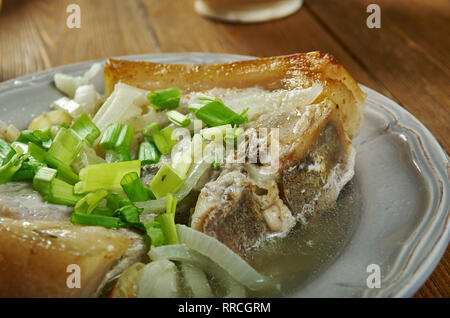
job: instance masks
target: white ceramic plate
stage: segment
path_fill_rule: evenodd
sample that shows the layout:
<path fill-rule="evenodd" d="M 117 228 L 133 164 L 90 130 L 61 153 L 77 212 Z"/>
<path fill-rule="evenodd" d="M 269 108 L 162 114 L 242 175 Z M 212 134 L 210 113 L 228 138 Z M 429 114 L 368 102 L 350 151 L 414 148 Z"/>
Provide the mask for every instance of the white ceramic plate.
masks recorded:
<path fill-rule="evenodd" d="M 356 171 L 352 187 L 355 191 L 355 204 L 351 207 L 357 210 L 353 217 L 358 219 L 343 248 L 326 263 L 326 267 L 302 283 L 287 296 L 302 297 L 408 297 L 413 295 L 422 285 L 438 263 L 449 243 L 449 179 L 450 171 L 448 158 L 433 136 L 418 120 L 396 103 L 371 89 L 361 86 L 368 95 L 365 112 L 365 119 L 360 134 L 354 141 L 357 150 Z M 86 62 L 61 67 L 0 83 L 0 117 L 3 121 L 14 124 L 19 128 L 24 129 L 32 118 L 48 110 L 50 102 L 61 96 L 52 83 L 56 71 L 81 76 L 94 62 Z M 216 63 L 247 59 L 251 57 L 217 54 L 190 53 L 186 54 L 162 54 L 125 57 L 134 60 L 149 60 L 161 63 Z M 367 279 L 372 272 L 367 271 L 370 264 L 379 265 L 381 276 L 381 288 L 368 288 Z M 95 80 L 96 87 L 103 90 L 103 79 L 100 74 Z"/>

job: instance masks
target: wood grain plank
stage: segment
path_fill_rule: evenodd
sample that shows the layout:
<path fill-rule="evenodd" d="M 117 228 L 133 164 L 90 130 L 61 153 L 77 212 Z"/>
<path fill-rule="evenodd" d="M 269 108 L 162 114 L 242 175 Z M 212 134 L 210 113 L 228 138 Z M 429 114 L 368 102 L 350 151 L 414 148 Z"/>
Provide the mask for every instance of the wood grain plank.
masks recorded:
<path fill-rule="evenodd" d="M 12 78 L 32 72 L 60 65 L 88 60 L 105 58 L 111 56 L 159 52 L 159 48 L 148 26 L 148 20 L 143 11 L 139 1 L 103 0 L 92 1 L 88 0 L 77 1 L 81 9 L 81 29 L 71 29 L 67 27 L 66 22 L 68 15 L 65 8 L 74 1 L 67 0 L 57 1 L 40 1 L 18 0 L 20 1 L 6 1 L 0 15 L 0 56 L 2 62 L 0 66 L 0 81 Z"/>
<path fill-rule="evenodd" d="M 416 26 L 408 32 L 401 23 L 405 18 L 397 19 L 389 4 L 394 2 L 385 2 L 381 3 L 382 21 L 382 27 L 378 29 L 369 29 L 366 25 L 366 7 L 372 1 L 339 1 L 330 6 L 328 1 L 324 0 L 306 1 L 307 7 L 343 44 L 376 79 L 384 85 L 403 106 L 425 124 L 436 137 L 448 153 L 450 149 L 450 80 L 447 62 L 450 46 L 443 44 L 447 49 L 446 53 L 437 45 L 432 46 L 431 41 L 424 41 L 418 42 L 423 36 L 408 37 L 420 26 Z M 425 27 L 429 30 L 421 32 L 428 35 L 441 28 L 442 33 L 435 35 L 435 42 L 448 37 L 449 33 L 445 33 L 448 28 L 442 28 L 441 19 L 431 19 Z M 448 11 L 448 0 L 446 7 L 442 1 L 428 2 L 436 11 L 442 7 L 442 12 Z M 435 47 L 439 53 L 425 54 L 426 51 L 431 51 L 431 47 Z M 403 0 L 404 7 L 408 5 Z"/>
<path fill-rule="evenodd" d="M 449 271 L 450 249 L 448 249 L 444 255 L 439 264 L 430 277 L 420 290 L 415 294 L 415 297 L 423 298 L 438 297 L 443 297 L 447 298 L 450 297 L 450 275 Z"/>

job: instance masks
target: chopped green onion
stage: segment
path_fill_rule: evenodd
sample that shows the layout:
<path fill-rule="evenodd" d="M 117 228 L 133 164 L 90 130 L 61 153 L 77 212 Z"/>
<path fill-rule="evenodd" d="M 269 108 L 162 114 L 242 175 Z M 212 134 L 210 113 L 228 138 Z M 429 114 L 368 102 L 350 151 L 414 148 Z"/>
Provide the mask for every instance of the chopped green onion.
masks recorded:
<path fill-rule="evenodd" d="M 75 224 L 78 224 L 94 226 L 100 226 L 108 228 L 115 228 L 117 229 L 125 226 L 124 222 L 120 218 L 116 217 L 112 217 L 101 215 L 90 214 L 78 213 L 74 212 L 71 216 L 70 221 Z"/>
<path fill-rule="evenodd" d="M 0 139 L 0 166 L 4 165 L 11 160 L 11 159 L 16 153 L 16 152 L 10 144 L 1 138 Z"/>
<path fill-rule="evenodd" d="M 171 166 L 166 163 L 162 165 L 162 166 L 152 180 L 150 184 L 150 188 L 154 194 L 157 199 L 159 199 L 165 196 L 169 193 L 176 193 L 180 189 L 183 184 L 185 180 L 178 175 L 172 168 Z"/>
<path fill-rule="evenodd" d="M 113 150 L 107 150 L 105 156 L 105 161 L 108 163 L 118 162 L 118 155 L 117 151 Z"/>
<path fill-rule="evenodd" d="M 149 194 L 146 188 L 142 183 L 139 176 L 136 172 L 131 172 L 125 175 L 124 175 L 120 183 L 124 191 L 132 202 L 141 202 L 149 200 Z"/>
<path fill-rule="evenodd" d="M 20 156 L 16 156 L 18 157 L 13 157 L 7 164 L 0 167 L 0 185 L 8 182 L 20 168 L 23 162 L 23 160 L 21 160 Z"/>
<path fill-rule="evenodd" d="M 176 87 L 172 87 L 167 89 L 159 90 L 155 91 L 148 94 L 148 99 L 150 104 L 154 109 L 159 110 L 164 109 L 177 108 L 179 105 L 181 94 L 182 93 L 180 89 Z"/>
<path fill-rule="evenodd" d="M 113 210 L 106 206 L 98 206 L 93 210 L 91 214 L 96 215 L 100 215 L 112 217 L 114 214 L 114 210 Z"/>
<path fill-rule="evenodd" d="M 165 239 L 164 234 L 161 228 L 161 226 L 159 222 L 147 222 L 143 223 L 146 233 L 146 238 L 149 244 L 155 246 L 155 247 L 160 246 L 165 244 Z"/>
<path fill-rule="evenodd" d="M 140 216 L 140 210 L 136 207 L 133 205 L 127 205 L 117 210 L 116 213 L 120 216 L 121 220 L 128 224 L 129 225 L 135 227 L 140 228 L 144 225 L 141 224 L 139 214 Z"/>
<path fill-rule="evenodd" d="M 135 131 L 133 126 L 127 125 L 125 123 L 122 127 L 120 134 L 117 141 L 114 149 L 117 150 L 128 150 L 131 144 L 133 136 Z"/>
<path fill-rule="evenodd" d="M 206 104 L 207 103 L 200 103 L 196 102 L 198 103 L 193 103 L 188 105 L 188 110 L 193 113 L 195 114 L 198 110 Z"/>
<path fill-rule="evenodd" d="M 8 182 L 21 167 L 24 161 L 24 156 L 22 156 L 23 152 L 21 148 L 17 146 L 13 148 L 15 152 L 15 153 L 6 164 L 0 166 L 0 185 L 5 183 Z"/>
<path fill-rule="evenodd" d="M 178 199 L 171 194 L 169 193 L 166 197 L 166 213 L 173 214 L 175 214 L 176 210 L 177 202 L 178 204 Z"/>
<path fill-rule="evenodd" d="M 139 148 L 138 155 L 138 159 L 141 161 L 141 165 L 146 165 L 151 164 L 158 163 L 160 158 L 159 155 L 156 145 L 152 142 L 148 141 L 143 141 L 145 142 L 142 142 Z"/>
<path fill-rule="evenodd" d="M 47 163 L 49 166 L 58 170 L 58 178 L 59 178 L 73 185 L 79 181 L 79 177 L 74 173 L 72 168 L 54 156 L 47 152 L 39 146 L 35 144 L 30 142 L 28 146 L 28 154 L 35 158 L 39 162 L 43 163 Z"/>
<path fill-rule="evenodd" d="M 51 146 L 53 142 L 50 138 L 48 141 L 42 143 L 42 147 L 48 150 Z"/>
<path fill-rule="evenodd" d="M 113 150 L 107 150 L 106 153 L 105 159 L 107 163 L 117 162 L 130 161 L 131 159 L 131 155 L 128 150 L 122 149 L 124 150 L 117 150 L 119 151 Z"/>
<path fill-rule="evenodd" d="M 132 126 L 124 124 L 111 124 L 106 130 L 100 142 L 100 146 L 104 149 L 109 150 L 114 150 L 118 151 L 123 150 L 128 150 L 131 144 L 132 139 L 134 135 L 134 129 Z"/>
<path fill-rule="evenodd" d="M 103 149 L 108 150 L 114 149 L 121 133 L 123 125 L 116 123 L 109 125 L 105 131 L 101 140 L 99 144 Z"/>
<path fill-rule="evenodd" d="M 222 100 L 216 99 L 205 99 L 200 100 L 200 104 L 205 104 L 199 108 L 195 108 L 195 116 L 206 124 L 211 127 L 220 126 L 228 124 L 239 125 L 244 123 L 249 120 L 245 115 L 248 110 L 247 108 L 242 114 L 238 114 L 223 104 Z"/>
<path fill-rule="evenodd" d="M 172 244 L 177 244 L 179 243 L 177 234 L 175 226 L 174 216 L 175 215 L 167 213 L 163 213 L 165 214 L 158 215 L 155 219 L 156 222 L 160 223 L 162 231 L 164 234 L 165 240 L 165 244 L 171 245 Z"/>
<path fill-rule="evenodd" d="M 85 193 L 95 191 L 100 189 L 111 190 L 121 190 L 120 180 L 122 180 L 123 176 L 131 172 L 136 172 L 139 176 L 141 165 L 139 160 L 133 160 L 135 161 L 130 161 L 90 165 L 87 167 L 82 169 L 79 174 L 80 180 L 75 186 L 75 193 Z"/>
<path fill-rule="evenodd" d="M 177 152 L 175 153 L 173 157 L 172 168 L 176 171 L 178 175 L 184 178 L 185 178 L 186 175 L 193 161 L 190 149 L 189 151 Z"/>
<path fill-rule="evenodd" d="M 83 197 L 74 193 L 74 186 L 59 179 L 55 178 L 50 184 L 49 194 L 44 198 L 48 201 L 52 203 L 70 206 L 75 206 L 78 201 Z"/>
<path fill-rule="evenodd" d="M 76 159 L 72 164 L 71 166 L 77 174 L 82 168 L 88 167 L 86 166 L 90 165 L 95 164 L 105 163 L 105 160 L 101 157 L 97 155 L 96 151 L 92 148 L 88 146 L 86 142 L 83 142 L 83 147 Z"/>
<path fill-rule="evenodd" d="M 59 164 L 57 167 L 58 174 L 57 177 L 62 180 L 72 185 L 74 185 L 80 181 L 78 175 L 74 173 L 73 169 L 69 166 L 63 164 Z"/>
<path fill-rule="evenodd" d="M 206 144 L 206 143 L 204 139 L 201 134 L 197 133 L 192 137 L 191 146 L 192 144 L 191 149 L 193 156 L 195 162 L 200 161 L 203 157 L 203 149 L 205 148 Z"/>
<path fill-rule="evenodd" d="M 201 108 L 207 104 L 215 101 L 222 103 L 221 99 L 208 96 L 201 94 L 198 97 L 196 102 L 188 105 L 188 110 L 194 113 L 195 113 Z"/>
<path fill-rule="evenodd" d="M 150 123 L 144 126 L 142 131 L 144 135 L 145 134 L 150 134 L 150 136 L 152 132 L 149 131 L 155 129 L 153 128 L 158 128 L 159 130 L 159 125 L 155 122 L 150 122 Z"/>
<path fill-rule="evenodd" d="M 51 140 L 51 132 L 49 128 L 45 130 L 26 130 L 22 131 L 16 141 L 19 142 L 27 144 L 27 143 L 32 142 L 37 144 L 40 145 Z"/>
<path fill-rule="evenodd" d="M 32 180 L 38 171 L 43 167 L 45 167 L 46 166 L 42 163 L 33 158 L 33 157 L 29 156 L 28 160 L 24 161 L 21 166 L 19 170 L 15 173 L 11 179 L 11 180 L 16 181 L 28 180 Z"/>
<path fill-rule="evenodd" d="M 28 162 L 23 162 L 21 167 L 17 171 L 11 178 L 10 180 L 13 181 L 19 181 L 32 180 L 35 175 L 35 169 L 31 166 L 28 165 Z"/>
<path fill-rule="evenodd" d="M 49 150 L 48 149 L 48 154 L 54 157 L 63 163 L 67 165 L 71 165 L 76 158 L 81 149 L 83 145 L 82 141 L 80 138 L 73 130 L 65 128 L 60 128 Z"/>
<path fill-rule="evenodd" d="M 151 141 L 153 140 L 152 136 L 151 136 L 155 128 L 158 130 L 160 129 L 159 125 L 157 123 L 153 122 L 152 122 L 148 124 L 144 126 L 144 127 L 142 130 L 143 135 L 149 139 Z"/>
<path fill-rule="evenodd" d="M 176 143 L 176 142 L 177 141 L 172 139 L 173 126 L 169 126 L 159 131 L 159 127 L 154 127 L 152 135 L 151 135 L 156 146 L 160 152 L 161 154 L 165 155 L 169 154 L 172 148 Z"/>
<path fill-rule="evenodd" d="M 42 148 L 36 144 L 31 142 L 28 145 L 28 154 L 34 158 L 38 161 L 42 163 L 45 163 L 46 161 L 47 152 Z"/>
<path fill-rule="evenodd" d="M 170 194 L 168 194 L 166 198 L 166 213 L 157 216 L 155 219 L 156 222 L 160 223 L 162 231 L 164 234 L 166 244 L 178 244 L 179 242 L 177 233 L 175 225 L 175 214 L 177 202 L 177 199 Z"/>
<path fill-rule="evenodd" d="M 153 192 L 148 188 L 146 188 L 148 192 L 149 196 L 149 199 L 152 200 L 156 200 L 156 198 Z"/>
<path fill-rule="evenodd" d="M 83 113 L 72 125 L 72 130 L 76 132 L 81 139 L 82 140 L 86 141 L 89 146 L 92 146 L 95 141 L 100 135 L 101 133 L 97 126 L 94 124 L 87 114 Z"/>
<path fill-rule="evenodd" d="M 46 128 L 48 129 L 41 129 L 35 130 L 33 131 L 33 135 L 41 141 L 41 142 L 45 142 L 51 139 L 51 132 L 50 128 Z"/>
<path fill-rule="evenodd" d="M 11 146 L 14 148 L 19 147 L 23 153 L 27 153 L 28 151 L 28 144 L 26 143 L 18 142 L 16 141 L 11 144 Z"/>
<path fill-rule="evenodd" d="M 170 146 L 170 148 L 171 150 L 173 146 L 176 145 L 177 141 L 176 140 L 172 138 L 173 132 L 173 126 L 168 126 L 160 130 L 161 134 L 165 137 L 168 142 Z"/>
<path fill-rule="evenodd" d="M 106 196 L 107 206 L 109 208 L 115 211 L 123 207 L 124 206 L 132 204 L 128 199 L 124 198 L 117 194 L 111 193 Z"/>
<path fill-rule="evenodd" d="M 117 151 L 117 161 L 120 162 L 127 161 L 131 161 L 131 155 L 129 151 L 125 149 L 122 149 Z"/>
<path fill-rule="evenodd" d="M 216 136 L 216 135 L 220 135 L 221 138 L 223 138 L 222 136 L 226 135 L 226 132 L 233 128 L 231 124 L 227 124 L 225 125 L 208 128 L 205 128 L 200 131 L 201 134 L 205 139 L 210 140 L 214 140 Z"/>
<path fill-rule="evenodd" d="M 105 190 L 99 190 L 88 194 L 78 201 L 75 206 L 74 211 L 78 213 L 85 213 L 89 214 L 93 212 L 94 210 L 100 203 L 108 194 L 109 193 Z"/>
<path fill-rule="evenodd" d="M 158 131 L 154 131 L 153 135 L 152 136 L 155 144 L 161 154 L 165 155 L 169 154 L 171 149 L 170 144 L 162 134 Z"/>
<path fill-rule="evenodd" d="M 33 179 L 33 189 L 39 192 L 44 195 L 45 195 L 49 194 L 50 190 L 50 186 L 51 182 L 55 179 L 57 172 L 57 170 L 50 168 L 46 167 L 42 167 L 36 174 Z"/>
<path fill-rule="evenodd" d="M 187 116 L 177 111 L 168 111 L 167 114 L 168 119 L 173 123 L 178 126 L 183 127 L 188 127 L 191 121 Z"/>

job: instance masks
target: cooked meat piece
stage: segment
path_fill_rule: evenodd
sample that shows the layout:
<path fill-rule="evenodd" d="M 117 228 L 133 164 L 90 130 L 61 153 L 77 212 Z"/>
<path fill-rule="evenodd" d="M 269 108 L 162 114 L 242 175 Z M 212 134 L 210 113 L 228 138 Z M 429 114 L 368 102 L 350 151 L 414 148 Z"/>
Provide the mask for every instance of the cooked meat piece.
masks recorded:
<path fill-rule="evenodd" d="M 0 218 L 0 280 L 0 297 L 88 297 L 93 295 L 105 275 L 111 267 L 126 251 L 133 241 L 120 233 L 98 227 L 73 226 L 69 223 L 42 221 L 15 220 L 7 218 Z M 71 273 L 67 267 L 72 264 L 79 265 L 81 280 L 80 288 L 69 288 L 66 283 Z"/>
<path fill-rule="evenodd" d="M 87 297 L 99 295 L 103 287 L 108 281 L 131 265 L 146 258 L 147 248 L 141 236 L 130 230 L 117 230 L 95 227 L 75 226 L 68 221 L 73 209 L 69 207 L 46 203 L 40 194 L 32 189 L 32 184 L 24 182 L 16 182 L 0 186 L 0 255 L 0 297 Z M 75 264 L 80 266 L 82 274 L 81 288 L 69 289 L 66 284 L 66 280 L 70 274 L 65 270 L 69 264 Z"/>
<path fill-rule="evenodd" d="M 232 171 L 222 175 L 215 181 L 208 183 L 202 190 L 196 206 L 191 225 L 192 227 L 216 238 L 238 253 L 242 255 L 264 236 L 274 232 L 282 232 L 291 228 L 294 223 L 292 215 L 277 195 L 276 185 L 268 190 L 259 188 L 250 178 L 239 171 Z"/>
<path fill-rule="evenodd" d="M 279 155 L 278 170 L 274 171 L 282 198 L 295 216 L 299 219 L 304 221 L 307 216 L 326 209 L 333 205 L 341 189 L 353 177 L 355 152 L 347 135 L 343 128 L 338 111 L 338 106 L 328 100 L 321 103 L 300 108 L 295 111 L 281 112 L 263 116 L 251 126 L 256 129 L 268 127 L 279 127 Z M 270 157 L 268 166 L 273 166 L 273 161 Z"/>
<path fill-rule="evenodd" d="M 268 161 L 264 164 L 228 165 L 217 180 L 207 184 L 200 194 L 191 222 L 192 227 L 216 238 L 244 257 L 246 251 L 268 237 L 275 235 L 283 235 L 292 228 L 296 220 L 307 221 L 307 216 L 325 210 L 333 205 L 341 188 L 353 177 L 354 151 L 340 121 L 337 106 L 328 99 L 319 104 L 286 111 L 281 110 L 275 113 L 264 115 L 255 122 L 250 124 L 252 128 L 279 128 L 278 156 L 269 153 Z M 268 137 L 267 144 L 272 145 Z"/>

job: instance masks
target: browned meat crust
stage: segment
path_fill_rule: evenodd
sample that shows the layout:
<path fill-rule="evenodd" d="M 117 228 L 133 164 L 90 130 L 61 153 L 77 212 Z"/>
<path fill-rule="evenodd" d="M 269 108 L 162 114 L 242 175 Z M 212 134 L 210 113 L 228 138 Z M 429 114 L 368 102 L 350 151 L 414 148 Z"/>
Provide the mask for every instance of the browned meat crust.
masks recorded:
<path fill-rule="evenodd" d="M 108 59 L 104 69 L 106 95 L 111 93 L 116 83 L 121 82 L 147 90 L 153 90 L 176 86 L 181 88 L 184 92 L 203 91 L 214 88 L 237 88 L 260 87 L 268 90 L 302 88 L 310 87 L 314 82 L 323 85 L 323 92 L 318 101 L 329 98 L 340 106 L 341 118 L 350 137 L 354 136 L 359 128 L 362 119 L 361 112 L 364 106 L 365 95 L 353 78 L 331 55 L 320 52 L 311 52 L 284 56 L 261 58 L 252 60 L 221 64 L 207 65 L 165 64 Z"/>
<path fill-rule="evenodd" d="M 0 217 L 0 297 L 89 297 L 93 295 L 105 275 L 111 267 L 125 252 L 133 241 L 120 233 L 98 227 L 91 227 L 75 226 L 69 223 L 16 220 Z M 68 288 L 67 282 L 71 273 L 68 268 L 72 264 L 79 265 L 81 280 L 80 288 Z"/>

